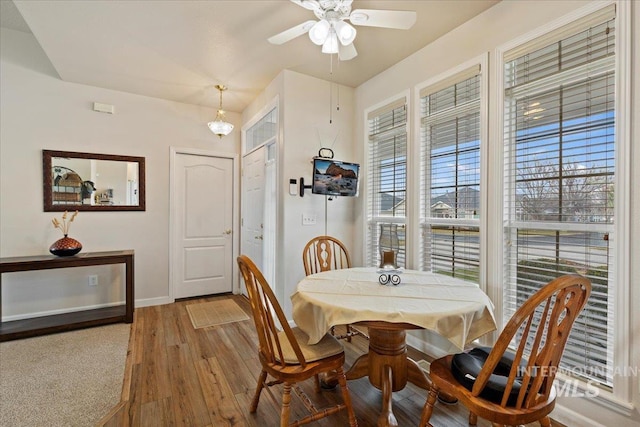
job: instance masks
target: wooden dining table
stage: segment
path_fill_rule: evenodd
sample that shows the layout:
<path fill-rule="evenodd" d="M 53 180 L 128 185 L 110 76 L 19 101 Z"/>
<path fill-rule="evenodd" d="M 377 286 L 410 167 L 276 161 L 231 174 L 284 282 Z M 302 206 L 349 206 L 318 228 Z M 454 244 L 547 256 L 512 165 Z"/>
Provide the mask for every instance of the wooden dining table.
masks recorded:
<path fill-rule="evenodd" d="M 347 379 L 352 380 L 367 376 L 371 384 L 382 391 L 383 398 L 381 411 L 378 421 L 378 426 L 398 426 L 392 407 L 392 392 L 401 390 L 410 382 L 424 389 L 430 389 L 430 379 L 416 362 L 407 356 L 406 343 L 406 331 L 413 329 L 426 329 L 437 333 L 446 338 L 461 350 L 470 342 L 496 328 L 492 302 L 477 284 L 435 273 L 411 270 L 402 270 L 397 273 L 401 282 L 395 286 L 390 280 L 383 286 L 380 281 L 381 270 L 374 268 L 351 268 L 323 272 L 307 276 L 298 283 L 296 291 L 291 297 L 294 320 L 297 326 L 309 336 L 309 344 L 315 344 L 335 325 L 354 324 L 368 327 L 369 349 L 367 353 L 359 357 L 346 372 Z"/>

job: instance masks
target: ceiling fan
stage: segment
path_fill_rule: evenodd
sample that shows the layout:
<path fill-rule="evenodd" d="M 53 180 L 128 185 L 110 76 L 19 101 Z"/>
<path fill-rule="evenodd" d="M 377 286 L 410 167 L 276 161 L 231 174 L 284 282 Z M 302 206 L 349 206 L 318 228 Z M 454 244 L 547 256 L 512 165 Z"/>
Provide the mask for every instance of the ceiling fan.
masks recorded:
<path fill-rule="evenodd" d="M 345 21 L 350 21 L 352 25 L 389 28 L 396 29 L 410 29 L 416 21 L 416 11 L 410 11 L 362 9 L 351 10 L 352 0 L 291 0 L 292 2 L 309 10 L 313 11 L 318 20 L 309 20 L 273 36 L 268 39 L 270 43 L 278 45 L 285 43 L 307 32 L 312 42 L 322 47 L 322 53 L 333 54 L 337 53 L 341 61 L 349 60 L 358 55 L 353 43 L 357 32 L 355 28 Z"/>

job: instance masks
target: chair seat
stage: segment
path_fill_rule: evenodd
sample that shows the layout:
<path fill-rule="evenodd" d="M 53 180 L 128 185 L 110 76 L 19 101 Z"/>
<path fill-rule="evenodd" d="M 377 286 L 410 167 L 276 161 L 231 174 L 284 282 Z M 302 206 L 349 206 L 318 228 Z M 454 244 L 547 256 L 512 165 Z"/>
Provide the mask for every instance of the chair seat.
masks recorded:
<path fill-rule="evenodd" d="M 309 337 L 297 327 L 292 329 L 271 287 L 260 270 L 251 259 L 244 255 L 240 255 L 237 260 L 248 294 L 259 343 L 258 354 L 262 367 L 249 411 L 255 414 L 263 389 L 283 384 L 280 417 L 280 427 L 300 426 L 329 416 L 346 409 L 350 427 L 358 427 L 354 412 L 343 367 L 345 358 L 343 346 L 334 338 L 327 335 L 316 345 L 308 345 Z M 343 402 L 321 409 L 317 408 L 301 388 L 297 384 L 315 376 L 316 391 L 320 391 L 319 373 L 335 373 L 341 391 Z M 292 391 L 300 397 L 309 414 L 290 423 L 291 407 L 291 395 Z M 269 376 L 273 377 L 273 381 L 267 381 Z"/>
<path fill-rule="evenodd" d="M 574 322 L 584 307 L 591 293 L 591 283 L 587 278 L 577 275 L 565 275 L 554 279 L 528 297 L 522 306 L 518 308 L 504 327 L 493 347 L 480 347 L 463 354 L 451 355 L 433 361 L 430 366 L 430 375 L 432 383 L 420 422 L 420 427 L 428 426 L 439 393 L 458 400 L 470 410 L 469 423 L 475 426 L 478 416 L 499 425 L 521 425 L 537 421 L 544 427 L 552 427 L 549 415 L 555 405 L 556 392 L 553 384 L 559 363 Z M 512 353 L 509 348 L 516 348 Z"/>
<path fill-rule="evenodd" d="M 311 345 L 307 344 L 309 338 L 307 334 L 297 327 L 291 329 L 292 330 L 306 361 L 312 362 L 333 356 L 342 353 L 344 349 L 341 343 L 330 334 L 326 334 L 317 344 Z M 284 331 L 278 333 L 282 347 L 284 362 L 288 364 L 300 364 L 296 356 L 285 335 Z M 276 353 L 276 359 L 280 361 L 279 358 Z"/>
<path fill-rule="evenodd" d="M 451 364 L 451 371 L 456 380 L 468 390 L 472 390 L 476 380 L 486 361 L 491 350 L 491 347 L 477 347 L 467 352 L 457 354 L 453 356 Z M 511 352 L 505 352 L 500 361 L 494 370 L 480 396 L 494 403 L 500 403 L 504 392 L 507 386 L 509 374 L 515 358 L 515 355 Z M 506 406 L 515 406 L 518 394 L 521 388 L 522 374 L 527 365 L 527 360 L 523 359 L 520 364 L 520 369 L 517 374 L 512 386 Z"/>
<path fill-rule="evenodd" d="M 554 387 L 546 400 L 541 398 L 536 404 L 529 408 L 516 409 L 512 407 L 506 408 L 501 407 L 500 403 L 491 402 L 487 399 L 474 397 L 470 390 L 455 384 L 459 384 L 457 380 L 453 375 L 451 367 L 452 363 L 453 355 L 449 355 L 442 358 L 434 360 L 430 366 L 430 377 L 439 390 L 451 396 L 458 398 L 463 405 L 471 412 L 477 414 L 490 421 L 506 425 L 517 425 L 531 423 L 539 420 L 553 410 L 555 403 L 556 393 Z"/>

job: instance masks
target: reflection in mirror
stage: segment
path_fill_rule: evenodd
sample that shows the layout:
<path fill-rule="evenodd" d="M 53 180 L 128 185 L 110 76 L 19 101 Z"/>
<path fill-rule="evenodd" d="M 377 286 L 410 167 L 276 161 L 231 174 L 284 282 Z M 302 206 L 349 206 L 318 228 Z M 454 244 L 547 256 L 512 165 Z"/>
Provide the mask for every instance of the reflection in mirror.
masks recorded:
<path fill-rule="evenodd" d="M 145 210 L 144 191 L 144 158 L 138 157 L 43 150 L 44 204 L 44 211 L 85 210 Z"/>

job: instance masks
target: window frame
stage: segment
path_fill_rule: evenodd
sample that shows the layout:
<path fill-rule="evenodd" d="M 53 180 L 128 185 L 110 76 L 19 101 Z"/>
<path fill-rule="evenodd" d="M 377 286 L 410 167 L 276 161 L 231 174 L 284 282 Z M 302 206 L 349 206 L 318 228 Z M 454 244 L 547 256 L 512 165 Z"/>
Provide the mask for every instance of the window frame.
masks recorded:
<path fill-rule="evenodd" d="M 419 230 L 419 237 L 415 238 L 414 265 L 423 268 L 423 256 L 422 249 L 426 231 L 424 227 L 432 225 L 446 225 L 463 227 L 468 226 L 478 228 L 479 238 L 479 263 L 478 284 L 487 293 L 486 267 L 487 257 L 485 248 L 487 244 L 487 194 L 489 146 L 488 119 L 489 89 L 488 54 L 483 54 L 452 68 L 421 83 L 414 88 L 414 109 L 415 113 L 414 122 L 415 147 L 413 154 L 415 170 L 419 172 L 418 177 L 411 180 L 415 182 L 419 196 L 411 220 L 414 230 Z M 428 167 L 423 169 L 423 160 L 426 150 L 422 136 L 422 97 L 424 91 L 432 88 L 437 91 L 470 78 L 470 71 L 478 68 L 480 86 L 479 91 L 479 166 L 479 186 L 480 190 L 478 219 L 459 219 L 437 218 L 423 216 L 423 199 L 425 190 L 424 186 Z"/>
<path fill-rule="evenodd" d="M 363 221 L 364 233 L 363 259 L 365 265 L 373 266 L 373 260 L 378 258 L 374 251 L 378 251 L 378 227 L 371 227 L 378 223 L 404 225 L 405 238 L 404 249 L 404 268 L 411 268 L 410 236 L 408 220 L 409 212 L 413 198 L 411 194 L 410 179 L 412 169 L 411 162 L 411 141 L 410 126 L 412 119 L 409 91 L 403 91 L 372 106 L 364 111 L 364 161 L 366 167 L 364 201 L 365 220 Z M 372 147 L 370 136 L 369 116 L 381 110 L 386 110 L 390 111 L 403 103 L 406 110 L 406 118 L 403 131 L 406 136 L 405 187 L 405 216 L 386 216 L 374 215 L 373 208 L 372 193 L 375 189 L 372 177 L 374 167 L 371 163 Z M 371 242 L 376 242 L 374 248 Z"/>
<path fill-rule="evenodd" d="M 616 144 L 614 233 L 617 237 L 613 243 L 616 256 L 613 261 L 611 276 L 616 279 L 614 318 L 614 345 L 613 368 L 622 368 L 630 366 L 631 346 L 619 346 L 615 343 L 628 341 L 630 330 L 630 278 L 631 270 L 630 247 L 631 207 L 631 83 L 631 8 L 629 2 L 611 2 L 590 4 L 496 48 L 494 54 L 498 70 L 492 73 L 495 102 L 492 111 L 496 126 L 492 128 L 490 138 L 497 143 L 496 156 L 492 156 L 491 164 L 506 165 L 505 159 L 510 155 L 505 145 L 504 130 L 505 123 L 504 112 L 505 101 L 503 64 L 506 53 L 560 29 L 569 32 L 576 22 L 602 9 L 615 5 L 616 11 L 615 80 L 615 124 Z M 487 250 L 505 254 L 503 219 L 507 217 L 507 191 L 509 184 L 504 179 L 508 172 L 497 167 L 491 171 L 491 180 L 496 188 L 502 188 L 501 201 L 501 210 L 489 226 L 497 231 L 492 234 Z M 599 389 L 599 402 L 623 414 L 630 414 L 633 407 L 628 402 L 632 402 L 631 377 L 614 374 L 612 390 Z M 492 286 L 489 295 L 496 305 L 496 319 L 502 323 L 504 306 L 502 286 Z M 503 283 L 505 271 L 503 263 L 504 257 L 500 257 L 499 265 L 495 262 L 489 268 L 494 269 L 490 279 L 497 284 Z M 580 391 L 588 391 L 592 385 L 578 379 Z M 560 374 L 559 381 L 577 380 Z"/>

